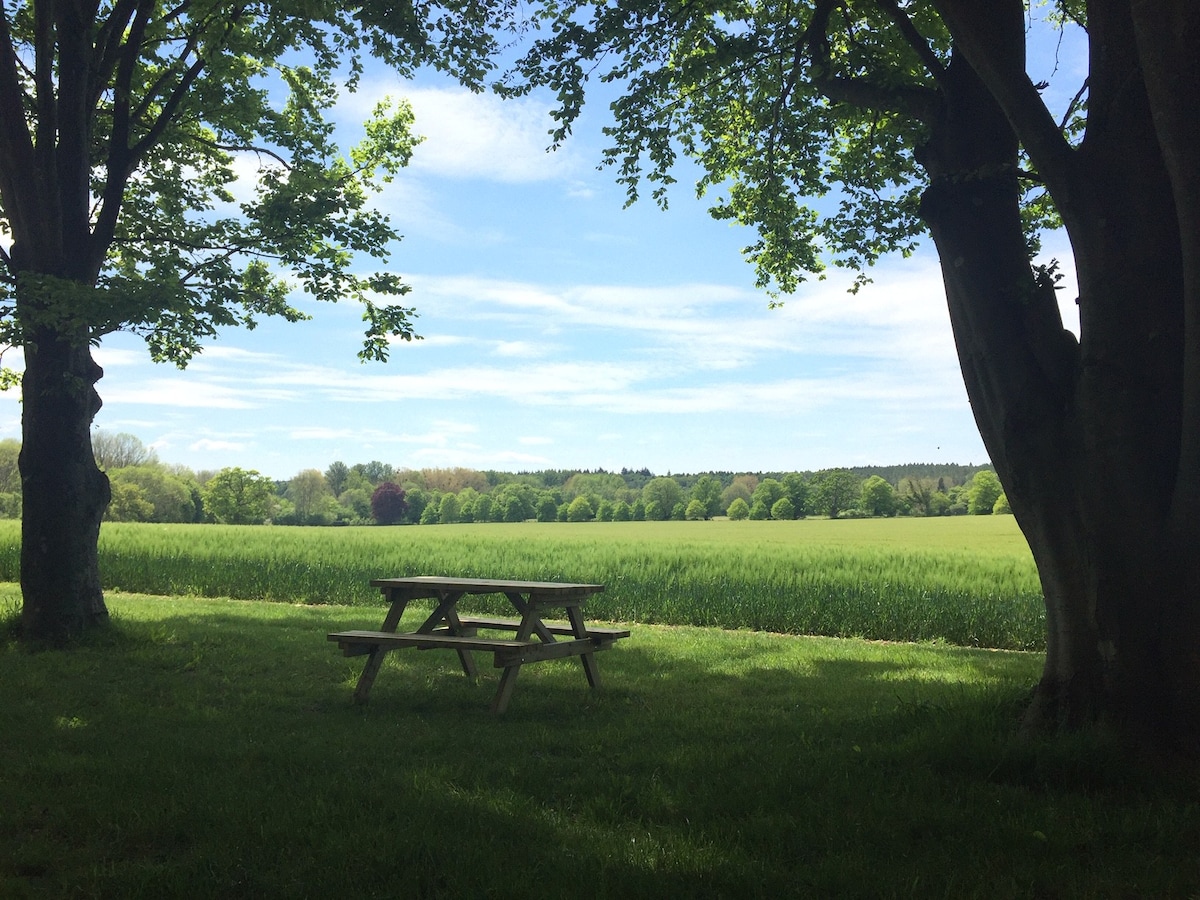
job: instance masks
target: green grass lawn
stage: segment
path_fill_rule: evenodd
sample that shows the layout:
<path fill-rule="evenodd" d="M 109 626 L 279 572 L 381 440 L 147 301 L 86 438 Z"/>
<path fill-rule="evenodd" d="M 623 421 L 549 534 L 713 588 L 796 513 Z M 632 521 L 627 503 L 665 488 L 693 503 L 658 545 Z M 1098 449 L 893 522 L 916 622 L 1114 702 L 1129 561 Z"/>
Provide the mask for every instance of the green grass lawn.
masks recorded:
<path fill-rule="evenodd" d="M 1013 738 L 1016 711 L 1041 669 L 1038 654 L 662 626 L 633 626 L 633 636 L 598 657 L 605 688 L 591 694 L 575 659 L 523 668 L 509 712 L 498 719 L 487 710 L 498 677 L 483 656 L 479 681 L 464 678 L 452 653 L 407 651 L 390 656 L 365 708 L 350 702 L 362 658 L 345 659 L 324 636 L 328 631 L 379 625 L 382 609 L 123 596 L 109 597 L 117 627 L 69 652 L 28 652 L 0 638 L 0 898 L 30 897 L 494 897 L 1193 897 L 1200 891 L 1200 806 L 1192 785 L 1153 783 L 1128 774 L 1102 736 L 1026 744 Z M 0 600 L 15 609 L 16 589 L 8 585 Z"/>

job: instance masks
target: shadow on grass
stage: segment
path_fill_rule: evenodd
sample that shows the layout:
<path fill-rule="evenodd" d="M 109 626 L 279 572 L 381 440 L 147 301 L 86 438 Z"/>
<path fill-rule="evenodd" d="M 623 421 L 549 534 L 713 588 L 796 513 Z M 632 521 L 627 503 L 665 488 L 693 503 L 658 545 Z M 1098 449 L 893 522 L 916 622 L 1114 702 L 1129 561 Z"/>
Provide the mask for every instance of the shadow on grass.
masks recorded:
<path fill-rule="evenodd" d="M 526 666 L 505 717 L 487 712 L 498 674 L 479 653 L 480 679 L 464 678 L 453 654 L 410 650 L 390 655 L 365 708 L 350 702 L 363 658 L 342 658 L 325 633 L 378 622 L 361 610 L 165 602 L 156 614 L 123 606 L 112 645 L 39 655 L 0 651 L 0 690 L 13 727 L 0 742 L 0 896 L 425 897 L 1081 896 L 1184 895 L 1200 883 L 1194 851 L 1200 831 L 1193 798 L 1149 797 L 1117 779 L 1063 780 L 1045 752 L 1009 740 L 1020 698 L 1036 674 L 1037 660 L 1022 655 L 688 629 L 635 628 L 633 637 L 598 657 L 605 689 L 589 691 L 576 659 Z"/>

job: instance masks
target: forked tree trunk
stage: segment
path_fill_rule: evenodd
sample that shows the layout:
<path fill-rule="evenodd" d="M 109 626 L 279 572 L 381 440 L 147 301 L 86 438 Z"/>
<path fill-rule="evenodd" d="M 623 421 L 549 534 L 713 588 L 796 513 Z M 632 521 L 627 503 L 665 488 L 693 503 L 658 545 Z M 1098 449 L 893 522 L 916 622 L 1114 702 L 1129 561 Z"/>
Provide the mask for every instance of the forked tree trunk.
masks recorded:
<path fill-rule="evenodd" d="M 102 515 L 111 497 L 108 477 L 95 465 L 89 429 L 101 402 L 94 386 L 103 371 L 92 359 L 84 330 L 70 338 L 44 328 L 36 330 L 25 345 L 25 371 L 22 384 L 22 444 L 20 463 L 23 494 L 21 577 L 23 600 L 21 623 L 25 638 L 60 643 L 108 618 L 100 583 L 97 546 Z"/>
<path fill-rule="evenodd" d="M 1073 727 L 1096 720 L 1109 721 L 1136 741 L 1190 752 L 1200 745 L 1200 618 L 1195 614 L 1200 528 L 1172 523 L 1171 507 L 1179 453 L 1182 321 L 1171 326 L 1181 307 L 1177 231 L 1152 163 L 1139 184 L 1098 183 L 1068 217 L 1086 310 L 1082 347 L 1063 329 L 1050 279 L 1030 268 L 1020 220 L 1016 140 L 1001 110 L 963 60 L 956 56 L 947 73 L 944 119 L 920 157 L 932 177 L 921 206 L 939 252 L 960 363 L 976 421 L 1036 561 L 1046 601 L 1048 624 L 1046 666 L 1026 719 L 1030 728 Z"/>

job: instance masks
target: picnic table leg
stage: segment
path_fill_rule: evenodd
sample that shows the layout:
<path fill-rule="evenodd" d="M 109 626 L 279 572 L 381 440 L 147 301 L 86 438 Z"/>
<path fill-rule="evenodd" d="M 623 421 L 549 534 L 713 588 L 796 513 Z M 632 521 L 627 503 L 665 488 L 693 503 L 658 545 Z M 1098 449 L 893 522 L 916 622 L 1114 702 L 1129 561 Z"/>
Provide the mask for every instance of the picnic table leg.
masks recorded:
<path fill-rule="evenodd" d="M 444 621 L 453 635 L 464 635 L 464 627 L 456 611 L 456 604 L 465 594 L 461 591 L 440 594 L 438 604 L 422 625 L 417 629 L 417 633 L 432 633 L 436 627 Z M 478 671 L 470 650 L 458 649 L 457 653 L 464 672 L 469 677 L 477 677 Z"/>
<path fill-rule="evenodd" d="M 491 705 L 491 711 L 498 715 L 505 711 L 511 698 L 520 669 L 520 662 L 505 667 L 501 676 L 499 687 Z M 521 641 L 529 640 L 534 631 L 541 623 L 535 609 L 522 603 L 518 608 L 522 608 L 522 620 L 515 635 L 515 639 Z M 540 630 L 545 630 L 543 625 Z"/>
<path fill-rule="evenodd" d="M 580 655 L 580 659 L 589 684 L 594 689 L 598 689 L 600 685 L 600 676 L 594 653 L 588 652 Z M 588 636 L 580 608 L 576 605 L 566 607 L 566 612 L 574 634 L 577 639 L 583 639 Z"/>
<path fill-rule="evenodd" d="M 380 669 L 387 650 L 377 644 L 369 655 L 355 690 L 353 697 L 356 704 L 365 704 L 374 681 Z M 380 631 L 395 633 L 408 601 L 408 594 L 385 587 L 383 592 L 390 602 L 390 607 Z"/>
<path fill-rule="evenodd" d="M 474 678 L 478 676 L 478 670 L 473 658 L 471 651 L 464 649 L 458 649 L 457 653 L 465 675 Z M 464 634 L 464 627 L 455 609 L 451 608 L 446 611 L 446 618 L 451 634 L 458 635 Z"/>

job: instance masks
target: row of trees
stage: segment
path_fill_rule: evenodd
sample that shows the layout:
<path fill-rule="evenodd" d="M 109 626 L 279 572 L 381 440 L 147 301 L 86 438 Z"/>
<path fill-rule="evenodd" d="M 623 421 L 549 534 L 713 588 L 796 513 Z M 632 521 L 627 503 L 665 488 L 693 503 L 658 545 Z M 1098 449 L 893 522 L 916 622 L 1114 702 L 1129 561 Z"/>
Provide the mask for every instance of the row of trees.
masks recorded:
<path fill-rule="evenodd" d="M 309 468 L 282 482 L 240 467 L 198 472 L 163 462 L 134 435 L 99 431 L 93 435 L 93 453 L 112 484 L 112 500 L 104 516 L 110 521 L 325 525 L 378 523 L 443 524 L 470 522 L 700 520 L 723 516 L 735 519 L 794 519 L 812 515 L 843 517 L 984 514 L 1009 511 L 997 477 L 991 468 L 917 465 L 872 469 L 757 474 L 724 472 L 657 476 L 645 469 L 616 472 L 549 470 L 519 474 L 461 468 L 410 470 L 375 461 L 350 465 L 335 461 L 324 472 Z M 0 441 L 0 517 L 20 516 L 19 441 Z"/>
<path fill-rule="evenodd" d="M 732 519 L 789 520 L 817 514 L 833 518 L 908 515 L 940 515 L 1010 513 L 996 474 L 988 468 L 977 471 L 969 482 L 947 486 L 944 479 L 905 477 L 895 486 L 876 473 L 864 479 L 849 470 L 839 469 L 810 473 L 791 472 L 778 477 L 741 473 L 725 479 L 716 474 L 653 477 L 640 489 L 617 486 L 620 476 L 578 474 L 560 488 L 538 487 L 527 481 L 509 481 L 488 494 L 467 486 L 457 493 L 430 492 L 410 484 L 408 521 L 431 525 L 463 522 L 536 520 L 568 522 L 666 520 L 703 520 L 725 515 Z"/>

